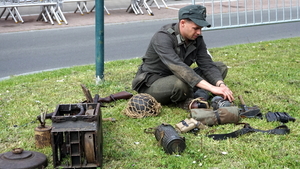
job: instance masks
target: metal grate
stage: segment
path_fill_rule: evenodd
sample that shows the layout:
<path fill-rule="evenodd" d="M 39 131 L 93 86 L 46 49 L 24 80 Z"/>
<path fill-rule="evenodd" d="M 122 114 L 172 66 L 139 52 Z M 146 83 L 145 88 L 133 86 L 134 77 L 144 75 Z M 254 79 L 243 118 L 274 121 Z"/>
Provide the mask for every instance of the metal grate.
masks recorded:
<path fill-rule="evenodd" d="M 213 26 L 208 29 L 217 29 L 237 27 L 248 26 L 277 23 L 298 21 L 300 20 L 299 11 L 300 0 L 217 0 L 219 1 L 211 0 L 202 0 L 202 2 L 195 2 L 202 5 L 207 7 L 207 21 Z"/>

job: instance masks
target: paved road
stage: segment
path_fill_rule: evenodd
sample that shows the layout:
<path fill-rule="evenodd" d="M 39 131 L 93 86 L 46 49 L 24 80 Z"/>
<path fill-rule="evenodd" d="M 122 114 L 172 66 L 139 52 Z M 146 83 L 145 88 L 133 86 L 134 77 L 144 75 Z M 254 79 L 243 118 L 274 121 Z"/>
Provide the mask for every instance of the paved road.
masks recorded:
<path fill-rule="evenodd" d="M 0 48 L 0 79 L 6 79 L 10 76 L 30 73 L 45 70 L 49 70 L 77 65 L 95 64 L 95 27 L 91 25 L 89 26 L 69 27 L 53 29 L 39 30 L 11 33 L 0 34 L 1 43 Z M 141 57 L 144 53 L 153 34 L 163 25 L 167 23 L 176 22 L 174 19 L 169 19 L 144 21 L 116 24 L 105 24 L 105 61 L 109 61 L 123 59 L 128 59 L 137 57 Z M 295 22 L 291 23 L 286 23 L 269 25 L 218 30 L 211 30 L 207 29 L 204 33 L 205 40 L 208 48 L 220 47 L 230 45 L 255 42 L 285 38 L 296 37 L 300 37 L 300 22 Z"/>
<path fill-rule="evenodd" d="M 44 30 L 36 31 L 0 34 L 1 43 L 0 48 L 0 78 L 5 79 L 9 76 L 30 73 L 37 71 L 67 67 L 77 65 L 94 64 L 95 56 L 94 26 L 81 27 L 58 29 Z M 105 61 L 108 61 L 141 57 L 144 53 L 151 37 L 156 30 L 166 23 L 175 21 L 171 20 L 163 20 L 161 21 L 137 22 L 126 24 L 115 24 L 105 25 Z M 249 27 L 220 30 L 205 31 L 204 34 L 208 48 L 220 47 L 230 45 L 255 42 L 300 36 L 300 22 L 289 23 Z"/>

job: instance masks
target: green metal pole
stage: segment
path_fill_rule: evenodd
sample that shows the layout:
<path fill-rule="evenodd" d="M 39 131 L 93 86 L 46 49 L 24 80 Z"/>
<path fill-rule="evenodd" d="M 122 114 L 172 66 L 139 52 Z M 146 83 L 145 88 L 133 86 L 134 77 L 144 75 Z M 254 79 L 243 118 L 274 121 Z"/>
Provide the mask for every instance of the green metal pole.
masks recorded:
<path fill-rule="evenodd" d="M 99 82 L 104 81 L 104 0 L 95 0 L 95 49 L 96 73 L 96 84 L 99 84 Z"/>

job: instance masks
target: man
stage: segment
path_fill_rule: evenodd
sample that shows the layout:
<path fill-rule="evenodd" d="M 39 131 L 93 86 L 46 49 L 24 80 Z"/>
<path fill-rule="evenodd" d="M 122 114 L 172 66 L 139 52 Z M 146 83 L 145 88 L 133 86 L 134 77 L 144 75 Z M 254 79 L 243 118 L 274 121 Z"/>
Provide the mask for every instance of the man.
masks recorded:
<path fill-rule="evenodd" d="M 211 26 L 206 20 L 206 8 L 200 5 L 190 5 L 179 9 L 179 23 L 168 24 L 164 26 L 153 36 L 146 52 L 142 59 L 143 63 L 139 68 L 135 78 L 132 83 L 132 88 L 140 93 L 147 93 L 153 96 L 156 100 L 162 104 L 177 103 L 183 102 L 189 99 L 199 97 L 205 97 L 206 91 L 208 91 L 215 95 L 218 95 L 230 101 L 234 100 L 232 91 L 225 85 L 224 80 L 227 73 L 227 66 L 220 62 L 213 62 L 211 57 L 207 51 L 206 45 L 201 34 L 202 28 Z M 198 67 L 193 70 L 190 66 L 194 63 L 196 63 Z"/>

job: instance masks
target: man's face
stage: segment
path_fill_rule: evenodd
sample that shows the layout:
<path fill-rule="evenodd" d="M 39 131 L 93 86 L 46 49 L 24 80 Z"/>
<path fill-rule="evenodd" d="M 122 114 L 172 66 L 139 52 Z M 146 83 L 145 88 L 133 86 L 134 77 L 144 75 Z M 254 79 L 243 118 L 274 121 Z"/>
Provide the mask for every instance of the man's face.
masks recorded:
<path fill-rule="evenodd" d="M 201 33 L 202 27 L 199 26 L 194 23 L 194 22 L 186 20 L 180 20 L 180 33 L 185 40 L 195 40 Z"/>

